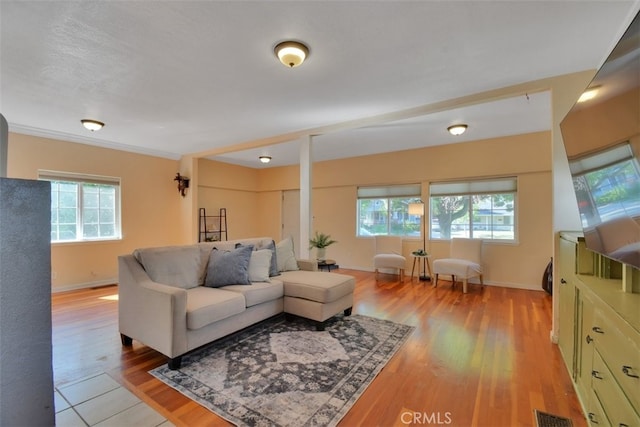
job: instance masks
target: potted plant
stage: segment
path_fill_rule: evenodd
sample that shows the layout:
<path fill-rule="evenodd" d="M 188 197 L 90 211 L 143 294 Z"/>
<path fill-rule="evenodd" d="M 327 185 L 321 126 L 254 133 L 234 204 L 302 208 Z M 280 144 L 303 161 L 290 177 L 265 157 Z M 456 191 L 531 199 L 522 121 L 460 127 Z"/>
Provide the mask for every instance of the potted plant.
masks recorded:
<path fill-rule="evenodd" d="M 316 231 L 314 237 L 309 240 L 310 248 L 316 248 L 316 256 L 319 261 L 321 261 L 325 259 L 326 248 L 332 244 L 337 243 L 337 241 L 333 240 L 330 235 Z"/>

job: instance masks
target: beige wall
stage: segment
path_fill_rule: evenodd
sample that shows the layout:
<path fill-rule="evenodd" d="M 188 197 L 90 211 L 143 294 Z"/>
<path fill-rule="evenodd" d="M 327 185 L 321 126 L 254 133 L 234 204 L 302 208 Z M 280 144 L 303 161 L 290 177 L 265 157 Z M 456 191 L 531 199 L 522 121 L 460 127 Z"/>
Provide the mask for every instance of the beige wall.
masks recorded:
<path fill-rule="evenodd" d="M 181 232 L 182 218 L 182 205 L 186 202 L 179 195 L 175 184 L 172 180 L 178 170 L 177 161 L 50 139 L 10 133 L 8 153 L 8 176 L 12 178 L 36 179 L 40 169 L 117 177 L 121 178 L 121 216 L 123 237 L 120 241 L 53 244 L 51 252 L 52 274 L 52 290 L 57 291 L 92 285 L 115 283 L 117 279 L 117 255 L 131 252 L 135 247 L 179 244 L 187 241 Z"/>
<path fill-rule="evenodd" d="M 372 270 L 373 243 L 371 238 L 356 238 L 356 196 L 358 186 L 380 184 L 423 183 L 423 199 L 428 200 L 429 182 L 456 179 L 470 179 L 500 176 L 518 176 L 518 241 L 512 244 L 490 243 L 485 245 L 487 281 L 496 284 L 539 289 L 542 273 L 551 256 L 552 240 L 551 139 L 549 131 L 530 134 L 413 150 L 315 163 L 313 169 L 313 229 L 331 234 L 339 243 L 328 248 L 327 256 L 334 258 L 344 267 L 367 270 Z M 199 170 L 199 205 L 211 209 L 228 208 L 230 238 L 248 237 L 254 235 L 266 235 L 279 239 L 281 218 L 280 199 L 282 190 L 299 188 L 299 175 L 297 166 L 259 170 L 200 159 Z M 448 242 L 431 241 L 427 246 L 434 258 L 446 256 L 448 252 Z M 421 239 L 407 239 L 404 245 L 408 272 L 411 268 L 410 251 L 422 246 Z"/>
<path fill-rule="evenodd" d="M 516 245 L 487 245 L 490 280 L 499 283 L 539 287 L 539 276 L 553 249 L 553 237 L 559 230 L 570 229 L 579 221 L 560 132 L 559 123 L 592 76 L 593 70 L 528 83 L 476 96 L 489 98 L 552 89 L 552 132 L 478 142 L 477 148 L 470 143 L 314 164 L 314 228 L 333 233 L 340 243 L 329 248 L 329 255 L 338 259 L 341 265 L 369 269 L 372 247 L 370 240 L 355 238 L 355 192 L 358 185 L 422 182 L 425 200 L 430 181 L 516 174 L 519 178 L 519 203 L 537 207 L 535 211 L 520 208 L 520 235 Z M 280 233 L 282 213 L 280 204 L 282 191 L 299 188 L 299 168 L 292 167 L 258 170 L 187 157 L 176 161 L 11 133 L 9 144 L 9 177 L 36 178 L 38 168 L 122 177 L 123 186 L 123 240 L 119 242 L 54 245 L 52 260 L 55 272 L 54 289 L 59 290 L 71 287 L 112 281 L 117 275 L 115 257 L 136 247 L 191 242 L 197 240 L 197 210 L 202 206 L 215 211 L 220 207 L 228 208 L 230 239 L 260 234 L 277 237 Z M 172 178 L 177 171 L 192 178 L 192 186 L 185 198 L 178 197 Z M 446 244 L 434 241 L 428 246 L 436 258 L 446 252 Z M 418 239 L 405 244 L 405 253 L 422 245 Z"/>
<path fill-rule="evenodd" d="M 218 215 L 220 209 L 225 207 L 227 214 L 227 236 L 228 240 L 258 236 L 261 232 L 260 221 L 256 221 L 260 214 L 260 208 L 257 187 L 258 174 L 257 170 L 199 158 L 198 165 L 199 174 L 197 178 L 198 186 L 198 207 L 206 209 L 207 215 Z"/>

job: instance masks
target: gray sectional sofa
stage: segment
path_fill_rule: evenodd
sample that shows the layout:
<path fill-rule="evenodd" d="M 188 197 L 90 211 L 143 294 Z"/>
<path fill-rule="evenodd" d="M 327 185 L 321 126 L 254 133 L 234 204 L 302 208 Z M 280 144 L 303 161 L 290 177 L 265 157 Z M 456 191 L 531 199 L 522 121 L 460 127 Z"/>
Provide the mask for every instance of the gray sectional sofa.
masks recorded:
<path fill-rule="evenodd" d="M 347 315 L 351 314 L 355 279 L 348 275 L 318 271 L 315 260 L 296 260 L 290 238 L 276 244 L 271 238 L 254 238 L 230 241 L 202 243 L 191 245 L 138 249 L 132 254 L 119 256 L 119 329 L 123 345 L 130 346 L 134 339 L 169 357 L 169 367 L 176 370 L 180 367 L 182 355 L 201 346 L 282 312 L 315 320 L 317 330 L 322 330 L 326 320 L 342 311 Z"/>

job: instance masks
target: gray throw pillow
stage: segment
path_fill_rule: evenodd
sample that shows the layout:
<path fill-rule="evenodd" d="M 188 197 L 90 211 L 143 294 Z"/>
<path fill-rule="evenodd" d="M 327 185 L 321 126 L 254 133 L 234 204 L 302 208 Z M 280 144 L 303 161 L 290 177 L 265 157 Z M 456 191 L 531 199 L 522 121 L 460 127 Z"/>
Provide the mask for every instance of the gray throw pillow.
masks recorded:
<path fill-rule="evenodd" d="M 280 275 L 278 268 L 277 255 L 275 240 L 271 240 L 269 244 L 263 245 L 260 246 L 260 249 L 268 249 L 272 251 L 271 264 L 270 262 L 269 276 L 272 277 Z"/>
<path fill-rule="evenodd" d="M 220 287 L 230 285 L 250 285 L 249 274 L 249 263 L 251 258 L 252 246 L 241 246 L 231 251 L 224 251 L 214 248 L 211 253 L 207 270 L 207 274 L 205 282 L 205 286 L 210 287 Z"/>

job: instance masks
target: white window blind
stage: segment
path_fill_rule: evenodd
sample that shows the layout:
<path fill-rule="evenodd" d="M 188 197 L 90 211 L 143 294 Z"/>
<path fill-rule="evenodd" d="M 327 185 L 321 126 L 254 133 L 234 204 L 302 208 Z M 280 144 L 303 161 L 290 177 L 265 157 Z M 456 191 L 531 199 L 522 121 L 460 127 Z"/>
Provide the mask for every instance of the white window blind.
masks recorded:
<path fill-rule="evenodd" d="M 517 178 L 507 178 L 486 180 L 459 182 L 433 183 L 430 186 L 430 196 L 457 195 L 468 195 L 483 194 L 500 193 L 517 192 Z"/>
<path fill-rule="evenodd" d="M 359 187 L 357 191 L 358 198 L 378 198 L 401 197 L 420 197 L 421 193 L 421 184 L 408 184 L 406 185 L 401 185 L 366 187 Z"/>

